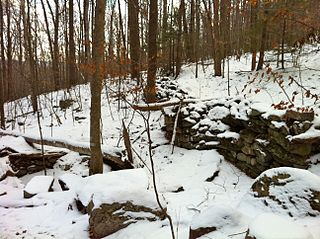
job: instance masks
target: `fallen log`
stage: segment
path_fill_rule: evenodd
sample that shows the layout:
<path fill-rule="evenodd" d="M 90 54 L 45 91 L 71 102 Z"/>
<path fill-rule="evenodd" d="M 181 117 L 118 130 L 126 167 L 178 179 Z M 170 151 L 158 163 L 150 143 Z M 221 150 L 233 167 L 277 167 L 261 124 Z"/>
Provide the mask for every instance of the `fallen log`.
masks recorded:
<path fill-rule="evenodd" d="M 120 149 L 113 147 L 102 147 L 103 159 L 104 163 L 110 166 L 113 170 L 117 170 L 128 169 L 133 168 L 132 164 L 127 161 L 123 161 L 121 158 L 122 152 Z M 69 140 L 56 139 L 48 137 L 44 137 L 42 141 L 44 145 L 56 147 L 60 148 L 64 148 L 80 153 L 80 154 L 91 155 L 90 147 L 90 143 L 81 143 Z M 33 136 L 2 130 L 0 130 L 0 136 L 5 136 L 24 137 L 25 141 L 31 144 L 41 144 L 41 140 L 40 137 Z"/>
<path fill-rule="evenodd" d="M 176 106 L 181 104 L 182 106 L 187 104 L 194 103 L 210 101 L 215 100 L 220 100 L 217 98 L 197 99 L 191 98 L 187 98 L 189 99 L 172 99 L 168 101 L 152 103 L 132 104 L 131 103 L 127 101 L 131 107 L 132 109 L 142 111 L 154 111 L 161 110 L 166 107 Z"/>
<path fill-rule="evenodd" d="M 145 111 L 155 111 L 163 109 L 163 108 L 172 106 L 179 105 L 179 104 L 183 105 L 191 103 L 195 103 L 201 101 L 198 99 L 186 99 L 182 100 L 178 99 L 173 99 L 175 100 L 170 100 L 168 101 L 155 103 L 132 105 L 132 107 L 134 110 Z"/>

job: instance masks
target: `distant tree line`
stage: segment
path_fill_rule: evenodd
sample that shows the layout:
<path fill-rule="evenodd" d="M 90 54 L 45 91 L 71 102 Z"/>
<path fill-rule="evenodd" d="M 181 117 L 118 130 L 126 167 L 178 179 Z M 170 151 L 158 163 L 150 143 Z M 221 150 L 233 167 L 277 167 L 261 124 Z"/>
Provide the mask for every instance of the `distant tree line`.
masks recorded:
<path fill-rule="evenodd" d="M 99 51 L 103 54 L 102 67 L 103 78 L 125 77 L 129 76 L 140 86 L 144 88 L 145 99 L 150 102 L 155 101 L 155 85 L 156 73 L 177 77 L 183 63 L 193 63 L 197 66 L 206 60 L 213 59 L 214 67 L 213 71 L 216 76 L 223 76 L 225 60 L 232 56 L 240 57 L 247 52 L 252 52 L 251 70 L 258 70 L 264 68 L 264 52 L 273 49 L 277 51 L 279 67 L 284 68 L 284 54 L 291 51 L 312 40 L 317 40 L 320 21 L 320 0 L 182 0 L 178 1 L 168 0 L 106 0 L 98 5 L 104 7 L 104 45 Z M 97 66 L 93 58 L 94 48 L 95 11 L 98 1 L 92 0 L 19 0 L 1 0 L 0 5 L 0 114 L 2 128 L 4 125 L 3 103 L 30 94 L 33 110 L 37 110 L 36 96 L 44 92 L 72 87 L 76 84 L 90 82 L 95 75 Z M 147 79 L 142 78 L 140 71 L 147 71 Z"/>

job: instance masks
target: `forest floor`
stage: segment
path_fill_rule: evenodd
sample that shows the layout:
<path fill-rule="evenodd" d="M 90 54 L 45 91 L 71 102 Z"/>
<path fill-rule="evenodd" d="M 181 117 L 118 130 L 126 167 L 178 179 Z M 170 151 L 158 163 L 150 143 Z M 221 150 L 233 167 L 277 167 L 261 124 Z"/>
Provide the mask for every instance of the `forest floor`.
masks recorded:
<path fill-rule="evenodd" d="M 172 148 L 161 129 L 164 125 L 163 115 L 159 110 L 150 114 L 152 150 L 159 193 L 165 202 L 167 209 L 173 220 L 176 237 L 182 239 L 188 238 L 190 225 L 194 216 L 207 208 L 224 207 L 235 215 L 241 215 L 232 221 L 226 221 L 218 230 L 209 234 L 210 238 L 223 239 L 230 238 L 243 239 L 248 226 L 259 213 L 268 211 L 267 207 L 249 207 L 243 200 L 254 181 L 228 162 L 216 150 L 189 150 L 176 147 Z M 266 110 L 272 110 L 271 105 L 290 101 L 295 94 L 294 107 L 312 108 L 316 114 L 315 120 L 319 120 L 320 105 L 306 93 L 319 95 L 320 69 L 320 46 L 307 46 L 301 51 L 297 66 L 293 67 L 292 59 L 297 55 L 286 54 L 286 70 L 277 69 L 275 62 L 276 58 L 271 51 L 266 57 L 272 69 L 256 72 L 250 72 L 250 55 L 243 56 L 240 60 L 230 59 L 229 63 L 225 62 L 225 77 L 214 77 L 212 64 L 208 62 L 199 65 L 199 78 L 195 77 L 195 64 L 183 65 L 181 74 L 177 79 L 177 85 L 191 96 L 200 99 L 222 99 L 228 96 L 227 64 L 230 66 L 229 73 L 230 96 L 240 96 L 251 100 Z M 7 192 L 5 196 L 0 196 L 0 238 L 88 238 L 88 215 L 70 209 L 69 205 L 74 205 L 75 191 L 62 191 L 56 179 L 53 187 L 54 192 L 42 193 L 30 199 L 23 199 L 23 189 L 33 176 L 43 174 L 43 171 L 20 178 L 9 177 L 0 182 L 0 193 Z M 79 85 L 68 91 L 53 92 L 40 96 L 41 108 L 41 122 L 44 136 L 61 140 L 85 143 L 89 143 L 90 91 L 89 85 Z M 107 86 L 102 93 L 102 128 L 103 145 L 123 149 L 122 134 L 122 119 L 128 126 L 133 149 L 140 157 L 134 156 L 135 166 L 140 167 L 143 161 L 148 166 L 144 168 L 151 185 L 150 163 L 148 155 L 148 147 L 144 121 L 140 115 L 132 110 L 126 103 L 114 97 L 111 89 L 117 90 L 117 82 L 106 81 Z M 24 98 L 13 102 L 6 103 L 6 117 L 13 120 L 7 123 L 7 130 L 31 136 L 38 137 L 39 133 L 36 115 L 28 114 L 31 110 L 29 98 Z M 167 221 L 137 222 L 107 237 L 111 239 L 138 238 L 158 239 L 172 238 Z M 88 176 L 88 166 L 77 152 L 66 151 L 66 155 L 59 159 L 54 168 L 48 170 L 48 174 L 57 179 L 66 172 L 82 176 Z M 4 135 L 0 140 L 0 148 L 11 147 L 20 152 L 29 152 L 35 150 L 22 139 Z M 296 222 L 306 227 L 315 239 L 320 239 L 320 222 L 319 218 L 293 218 Z M 75 100 L 69 108 L 62 110 L 58 108 L 60 100 L 70 99 Z M 309 171 L 320 176 L 320 164 L 310 167 Z M 9 159 L 3 156 L 0 160 L 0 165 L 4 171 Z M 211 183 L 205 180 L 218 171 L 219 175 Z M 105 164 L 104 173 L 110 173 L 110 168 Z M 172 192 L 183 186 L 184 191 L 178 193 Z M 122 92 L 127 89 L 126 82 L 122 82 Z M 123 190 L 130 194 L 132 190 L 128 187 Z M 30 202 L 34 207 L 24 207 Z M 295 81 L 290 83 L 289 75 Z M 47 150 L 53 149 L 46 146 Z"/>

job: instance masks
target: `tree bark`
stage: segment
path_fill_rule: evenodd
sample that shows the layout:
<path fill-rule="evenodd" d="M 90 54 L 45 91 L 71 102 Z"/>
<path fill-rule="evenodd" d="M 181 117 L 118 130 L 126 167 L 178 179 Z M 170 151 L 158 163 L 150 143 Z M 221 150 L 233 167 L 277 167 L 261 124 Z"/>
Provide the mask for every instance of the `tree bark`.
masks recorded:
<path fill-rule="evenodd" d="M 214 19 L 213 17 L 214 25 L 214 52 L 215 50 L 214 57 L 214 72 L 215 76 L 222 76 L 222 71 L 221 67 L 222 57 L 221 51 L 222 49 L 220 29 L 219 18 L 219 13 L 220 5 L 219 0 L 214 0 Z"/>
<path fill-rule="evenodd" d="M 5 129 L 5 123 L 4 104 L 4 79 L 5 74 L 4 65 L 5 60 L 4 55 L 4 39 L 3 34 L 4 30 L 3 17 L 3 10 L 2 1 L 0 1 L 0 45 L 1 51 L 0 49 L 1 54 L 0 57 L 1 61 L 0 66 L 0 128 Z"/>
<path fill-rule="evenodd" d="M 68 70 L 69 88 L 77 83 L 76 59 L 75 52 L 74 30 L 74 22 L 73 24 L 74 18 L 74 11 L 73 9 L 74 5 L 73 0 L 69 0 L 69 45 L 69 51 L 68 66 Z"/>
<path fill-rule="evenodd" d="M 84 10 L 83 14 L 84 28 L 84 36 L 85 54 L 85 64 L 88 65 L 89 63 L 91 50 L 90 52 L 90 47 L 89 30 L 89 0 L 84 0 L 83 4 Z M 86 71 L 85 76 L 86 80 L 88 80 L 89 74 L 88 75 Z"/>
<path fill-rule="evenodd" d="M 128 14 L 129 36 L 130 46 L 131 68 L 131 79 L 136 80 L 137 84 L 140 85 L 140 78 L 139 74 L 140 70 L 140 49 L 139 28 L 139 5 L 138 0 L 131 0 L 129 1 L 128 2 Z"/>
<path fill-rule="evenodd" d="M 39 86 L 37 85 L 36 78 L 37 73 L 36 72 L 36 62 L 34 56 L 33 43 L 32 45 L 33 38 L 31 32 L 31 27 L 30 8 L 30 4 L 28 0 L 27 1 L 27 14 L 25 11 L 25 0 L 21 1 L 23 13 L 24 37 L 26 53 L 26 60 L 29 64 L 29 78 L 31 85 L 31 101 L 34 113 L 38 111 L 38 107 L 37 100 L 38 90 Z"/>
<path fill-rule="evenodd" d="M 182 34 L 182 21 L 183 7 L 184 9 L 183 2 L 185 1 L 181 1 L 178 13 L 178 20 L 177 18 L 178 24 L 178 31 L 177 42 L 176 59 L 176 67 L 175 78 L 176 76 L 177 78 L 180 73 L 181 67 L 182 63 L 181 65 L 182 46 L 181 36 Z"/>
<path fill-rule="evenodd" d="M 157 44 L 156 40 L 157 40 L 158 18 L 158 1 L 156 0 L 150 0 L 149 20 L 148 41 L 148 65 L 147 80 L 147 84 L 144 90 L 145 98 L 147 103 L 155 102 L 156 100 L 156 91 L 155 84 L 156 80 L 157 64 Z"/>
<path fill-rule="evenodd" d="M 267 20 L 263 20 L 263 24 L 262 28 L 261 39 L 260 51 L 258 64 L 257 66 L 257 70 L 259 70 L 263 69 L 264 59 L 264 57 L 266 45 L 267 38 L 266 40 L 267 34 Z"/>
<path fill-rule="evenodd" d="M 101 138 L 100 140 L 101 130 L 100 122 L 101 114 L 101 97 L 102 83 L 104 75 L 104 45 L 105 37 L 104 33 L 105 27 L 105 16 L 106 0 L 97 0 L 96 4 L 95 13 L 95 20 L 93 36 L 93 62 L 95 66 L 95 70 L 91 84 L 91 100 L 90 123 L 90 147 L 92 158 L 91 156 L 89 172 L 90 175 L 99 173 L 103 173 L 103 158 L 101 150 Z"/>
<path fill-rule="evenodd" d="M 256 68 L 256 62 L 257 50 L 256 41 L 257 41 L 255 33 L 257 18 L 257 5 L 253 3 L 251 3 L 250 16 L 250 25 L 251 31 L 250 38 L 251 44 L 250 42 L 251 47 L 252 57 L 251 65 L 251 69 L 253 72 Z"/>
<path fill-rule="evenodd" d="M 13 99 L 14 92 L 15 88 L 13 84 L 12 73 L 12 46 L 11 27 L 11 17 L 10 4 L 9 0 L 6 0 L 6 4 L 7 24 L 7 70 L 7 77 L 6 81 L 7 83 L 6 90 L 7 88 L 6 96 L 7 94 L 7 99 Z"/>

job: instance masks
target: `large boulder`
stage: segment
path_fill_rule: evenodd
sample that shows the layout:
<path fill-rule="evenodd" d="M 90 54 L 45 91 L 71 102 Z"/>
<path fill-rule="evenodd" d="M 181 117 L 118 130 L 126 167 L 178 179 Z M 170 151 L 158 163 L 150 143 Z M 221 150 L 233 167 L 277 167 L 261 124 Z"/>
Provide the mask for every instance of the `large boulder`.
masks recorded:
<path fill-rule="evenodd" d="M 306 170 L 286 167 L 281 167 L 268 170 L 262 173 L 254 182 L 250 190 L 243 198 L 241 202 L 241 206 L 247 206 L 252 208 L 254 207 L 266 211 L 288 215 L 297 218 L 309 216 L 315 217 L 320 215 L 320 177 Z"/>
<path fill-rule="evenodd" d="M 194 239 L 199 238 L 205 235 L 209 238 L 211 238 L 209 234 L 213 232 L 221 230 L 225 225 L 232 226 L 237 226 L 240 222 L 242 216 L 240 213 L 229 207 L 221 205 L 215 205 L 204 209 L 198 214 L 195 215 L 192 219 L 189 232 L 189 239 Z"/>
<path fill-rule="evenodd" d="M 250 225 L 245 239 L 314 239 L 308 230 L 304 227 L 293 221 L 275 214 L 269 213 L 263 213 L 256 217 Z"/>
<path fill-rule="evenodd" d="M 136 205 L 129 201 L 121 203 L 113 202 L 115 203 L 105 203 L 101 204 L 98 208 L 93 209 L 90 214 L 89 223 L 89 230 L 91 238 L 101 238 L 112 234 L 124 228 L 133 223 L 140 221 L 152 221 L 161 220 L 165 218 L 165 214 L 159 209 L 155 210 L 141 205 Z"/>
<path fill-rule="evenodd" d="M 91 238 L 100 238 L 105 237 L 122 229 L 133 223 L 146 220 L 150 221 L 161 220 L 165 217 L 165 212 L 160 209 L 158 205 L 153 191 L 148 189 L 149 185 L 147 176 L 144 169 L 133 169 L 129 170 L 125 170 L 112 172 L 105 174 L 94 175 L 86 178 L 83 178 L 77 189 L 75 189 L 77 197 L 76 201 L 78 209 L 82 212 L 89 214 L 89 230 Z M 165 202 L 161 204 L 165 207 Z"/>

